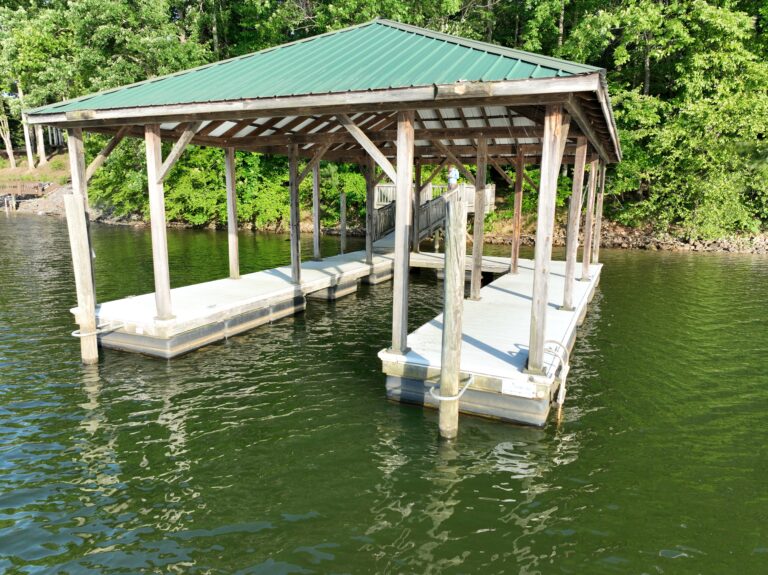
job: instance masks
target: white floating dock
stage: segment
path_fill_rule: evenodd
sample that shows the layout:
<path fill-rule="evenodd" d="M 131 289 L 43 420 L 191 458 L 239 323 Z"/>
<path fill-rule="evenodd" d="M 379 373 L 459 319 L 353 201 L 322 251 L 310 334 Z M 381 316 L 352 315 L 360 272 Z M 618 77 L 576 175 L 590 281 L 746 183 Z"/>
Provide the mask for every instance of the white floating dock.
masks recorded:
<path fill-rule="evenodd" d="M 460 377 L 464 382 L 474 375 L 474 381 L 459 401 L 460 412 L 543 427 L 559 384 L 558 380 L 526 373 L 530 324 L 533 265 L 532 260 L 519 260 L 519 274 L 506 274 L 482 289 L 480 301 L 465 300 L 463 315 Z M 407 338 L 408 352 L 403 355 L 384 350 L 379 353 L 387 379 L 387 394 L 390 399 L 436 407 L 438 403 L 429 393 L 429 388 L 438 384 L 441 364 L 442 314 L 411 333 Z M 574 311 L 560 310 L 563 298 L 565 261 L 552 261 L 545 332 L 545 340 L 556 340 L 571 349 L 575 338 L 577 326 L 581 323 L 599 280 L 602 264 L 591 265 L 589 281 L 575 281 Z M 553 367 L 554 358 L 547 355 L 548 367 Z"/>
<path fill-rule="evenodd" d="M 105 347 L 169 358 L 304 310 L 307 296 L 331 300 L 356 291 L 358 279 L 365 278 L 374 283 L 388 280 L 392 275 L 393 258 L 375 255 L 371 266 L 365 263 L 365 252 L 358 251 L 321 260 L 302 262 L 300 286 L 292 283 L 290 266 L 281 267 L 244 275 L 239 280 L 223 279 L 171 289 L 174 318 L 169 320 L 155 319 L 156 311 L 154 293 L 146 294 L 103 303 L 96 307 L 98 325 L 112 330 L 99 335 L 99 342 Z"/>

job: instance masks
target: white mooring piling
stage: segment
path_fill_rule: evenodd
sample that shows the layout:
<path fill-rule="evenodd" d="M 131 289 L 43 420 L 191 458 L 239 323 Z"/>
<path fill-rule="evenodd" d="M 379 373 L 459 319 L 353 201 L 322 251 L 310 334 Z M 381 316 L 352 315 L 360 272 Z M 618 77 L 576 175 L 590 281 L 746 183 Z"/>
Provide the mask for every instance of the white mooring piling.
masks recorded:
<path fill-rule="evenodd" d="M 456 438 L 458 431 L 460 366 L 461 362 L 462 319 L 465 283 L 466 227 L 467 216 L 466 205 L 459 197 L 455 190 L 447 200 L 446 209 L 445 258 L 444 300 L 440 382 L 439 427 L 440 436 L 447 439 Z"/>

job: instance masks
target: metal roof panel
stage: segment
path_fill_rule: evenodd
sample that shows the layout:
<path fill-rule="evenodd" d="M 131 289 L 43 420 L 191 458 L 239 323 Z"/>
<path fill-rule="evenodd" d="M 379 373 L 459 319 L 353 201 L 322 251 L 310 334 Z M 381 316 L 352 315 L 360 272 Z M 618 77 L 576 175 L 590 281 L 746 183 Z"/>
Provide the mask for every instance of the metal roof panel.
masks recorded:
<path fill-rule="evenodd" d="M 97 110 L 237 100 L 425 86 L 470 81 L 492 81 L 543 78 L 595 72 L 598 68 L 470 40 L 385 20 L 375 20 L 365 24 L 312 37 L 231 59 L 32 110 L 31 115 L 84 110 Z"/>

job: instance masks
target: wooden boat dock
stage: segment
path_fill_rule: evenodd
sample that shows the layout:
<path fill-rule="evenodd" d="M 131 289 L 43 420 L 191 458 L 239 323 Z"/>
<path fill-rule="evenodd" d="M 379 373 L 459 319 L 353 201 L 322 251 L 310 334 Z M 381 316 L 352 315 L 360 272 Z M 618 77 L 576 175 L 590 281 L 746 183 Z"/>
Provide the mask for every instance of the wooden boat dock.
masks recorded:
<path fill-rule="evenodd" d="M 621 161 L 622 153 L 603 69 L 483 43 L 378 18 L 370 22 L 179 73 L 25 111 L 27 124 L 66 129 L 73 191 L 65 200 L 77 296 L 76 319 L 82 362 L 99 362 L 98 344 L 169 357 L 304 309 L 306 297 L 333 299 L 354 292 L 358 281 L 393 281 L 391 343 L 382 356 L 390 398 L 440 404 L 439 431 L 445 439 L 457 436 L 459 411 L 542 425 L 556 390 L 563 390 L 574 329 L 599 279 L 598 252 L 602 204 L 607 165 Z M 97 305 L 88 219 L 88 182 L 125 137 L 144 138 L 153 259 L 154 293 Z M 165 182 L 189 144 L 223 149 L 230 277 L 197 285 L 171 289 L 165 206 Z M 250 185 L 238 178 L 235 152 L 286 155 L 291 266 L 249 274 L 240 274 L 238 239 L 238 186 Z M 320 162 L 356 164 L 365 179 L 366 250 L 321 260 L 319 236 L 314 234 L 312 261 L 302 261 L 300 237 L 300 186 L 311 176 L 314 229 L 320 229 Z M 409 275 L 412 267 L 444 269 L 444 315 L 409 335 Z M 485 218 L 496 195 L 488 174 L 492 170 L 509 185 L 514 212 L 511 258 L 488 258 L 483 253 Z M 571 172 L 566 262 L 552 262 L 558 178 Z M 538 193 L 534 261 L 519 260 L 524 182 Z M 452 163 L 466 183 L 435 199 L 432 186 Z M 83 130 L 112 136 L 86 169 Z M 418 252 L 422 238 L 443 228 L 445 256 Z M 386 179 L 390 186 L 377 211 L 375 189 Z M 468 202 L 473 213 L 471 255 L 467 255 Z M 340 225 L 344 230 L 346 195 L 340 191 Z M 484 271 L 502 275 L 483 289 Z M 538 167 L 538 182 L 526 173 L 527 166 Z M 439 375 L 439 391 L 423 393 Z M 382 68 L 381 61 L 406 62 L 410 64 Z M 575 271 L 581 242 L 581 278 Z M 465 297 L 466 271 L 470 272 L 469 298 Z"/>

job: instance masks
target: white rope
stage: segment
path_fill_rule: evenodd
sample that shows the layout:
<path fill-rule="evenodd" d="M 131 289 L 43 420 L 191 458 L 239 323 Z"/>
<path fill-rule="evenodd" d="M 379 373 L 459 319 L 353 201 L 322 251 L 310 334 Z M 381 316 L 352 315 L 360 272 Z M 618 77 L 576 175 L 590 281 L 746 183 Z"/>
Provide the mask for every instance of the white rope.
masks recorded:
<path fill-rule="evenodd" d="M 71 335 L 74 337 L 80 338 L 98 335 L 102 334 L 102 333 L 114 331 L 121 328 L 125 326 L 125 323 L 111 324 L 113 323 L 109 322 L 97 326 L 95 331 L 86 333 L 81 333 L 81 330 L 77 330 L 73 331 Z"/>
<path fill-rule="evenodd" d="M 459 400 L 474 381 L 474 374 L 470 376 L 466 384 L 463 388 L 457 395 L 453 396 L 442 396 L 434 392 L 436 386 L 429 387 L 429 392 L 432 397 L 438 401 L 455 401 Z"/>

